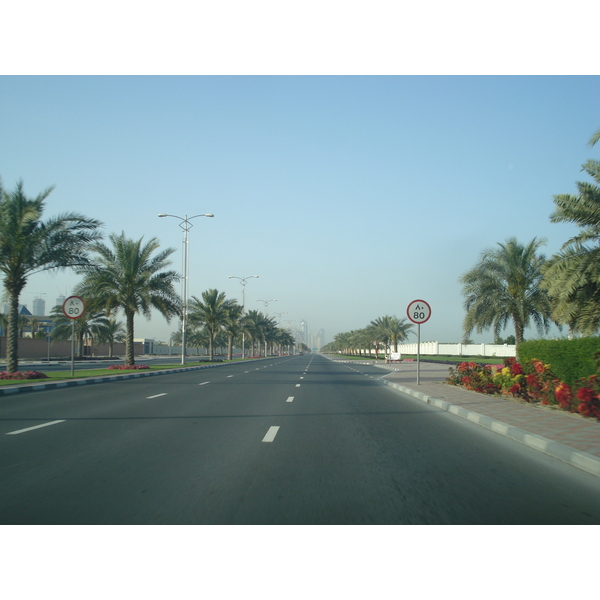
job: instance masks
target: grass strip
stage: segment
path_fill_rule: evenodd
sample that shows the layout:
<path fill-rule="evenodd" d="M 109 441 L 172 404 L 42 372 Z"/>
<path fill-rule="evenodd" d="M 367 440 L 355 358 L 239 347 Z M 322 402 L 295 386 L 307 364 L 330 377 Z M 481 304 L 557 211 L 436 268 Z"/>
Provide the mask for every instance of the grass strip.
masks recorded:
<path fill-rule="evenodd" d="M 142 374 L 151 371 L 158 371 L 198 366 L 211 363 L 186 363 L 186 365 L 177 364 L 159 365 L 154 365 L 147 369 L 142 370 L 136 369 L 127 370 L 121 369 L 100 369 L 76 370 L 71 377 L 71 371 L 66 371 L 46 372 L 47 378 L 41 379 L 5 380 L 0 380 L 0 386 L 20 385 L 29 384 L 39 384 L 50 383 L 60 381 L 102 377 L 126 375 L 134 373 L 138 373 Z M 28 369 L 33 371 L 36 369 Z"/>

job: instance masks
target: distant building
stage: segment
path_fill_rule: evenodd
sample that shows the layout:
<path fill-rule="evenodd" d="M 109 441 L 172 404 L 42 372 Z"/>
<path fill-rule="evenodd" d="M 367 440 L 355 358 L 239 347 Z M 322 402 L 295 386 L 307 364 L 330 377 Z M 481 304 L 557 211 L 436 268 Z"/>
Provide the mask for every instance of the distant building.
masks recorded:
<path fill-rule="evenodd" d="M 40 298 L 35 298 L 33 302 L 33 315 L 38 316 L 43 316 L 46 314 L 45 311 L 45 300 L 44 300 Z"/>
<path fill-rule="evenodd" d="M 325 334 L 323 329 L 321 329 L 315 334 L 314 335 L 314 341 L 313 346 L 318 352 L 320 349 L 324 344 L 324 338 Z"/>
<path fill-rule="evenodd" d="M 304 344 L 308 345 L 309 341 L 308 336 L 308 327 L 306 321 L 302 320 L 300 324 L 300 342 Z"/>
<path fill-rule="evenodd" d="M 19 315 L 32 316 L 32 314 L 28 309 L 26 305 L 19 305 L 18 312 Z M 5 303 L 2 308 L 2 313 L 4 314 L 8 314 L 10 310 L 10 305 Z"/>

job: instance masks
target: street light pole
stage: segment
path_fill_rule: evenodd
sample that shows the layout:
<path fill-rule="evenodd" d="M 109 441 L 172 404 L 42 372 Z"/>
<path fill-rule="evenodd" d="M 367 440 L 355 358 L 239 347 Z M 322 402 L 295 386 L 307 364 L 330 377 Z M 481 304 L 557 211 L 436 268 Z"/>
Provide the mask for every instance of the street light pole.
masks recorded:
<path fill-rule="evenodd" d="M 188 232 L 193 226 L 191 220 L 198 217 L 215 217 L 210 213 L 196 215 L 189 217 L 186 215 L 182 217 L 175 215 L 160 213 L 157 217 L 172 217 L 180 220 L 179 226 L 183 229 L 183 245 L 182 249 L 183 257 L 183 295 L 182 299 L 183 303 L 182 310 L 182 353 L 181 364 L 185 365 L 186 347 L 187 319 L 188 297 L 187 285 L 188 283 L 189 255 Z"/>
<path fill-rule="evenodd" d="M 245 292 L 246 280 L 252 278 L 259 278 L 259 275 L 254 276 L 240 277 L 234 276 L 230 276 L 227 278 L 234 278 L 239 279 L 242 286 L 242 316 L 243 318 L 245 307 Z M 245 333 L 242 329 L 242 360 L 246 359 L 245 358 Z"/>
<path fill-rule="evenodd" d="M 256 300 L 264 303 L 266 311 L 266 316 L 268 316 L 268 307 L 269 303 L 277 301 L 278 300 L 275 299 L 271 300 Z"/>

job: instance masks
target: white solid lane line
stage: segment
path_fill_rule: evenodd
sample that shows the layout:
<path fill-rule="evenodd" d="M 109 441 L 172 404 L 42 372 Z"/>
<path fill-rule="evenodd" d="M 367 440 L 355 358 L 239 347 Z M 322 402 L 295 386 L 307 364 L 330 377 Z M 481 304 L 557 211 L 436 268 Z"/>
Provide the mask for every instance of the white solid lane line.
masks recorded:
<path fill-rule="evenodd" d="M 10 432 L 9 432 L 5 435 L 15 435 L 30 431 L 41 428 L 49 426 L 60 423 L 65 422 L 65 420 L 58 420 L 54 421 L 31 427 L 23 429 Z"/>
<path fill-rule="evenodd" d="M 278 426 L 271 426 L 262 440 L 262 442 L 273 442 L 274 439 L 277 434 L 280 427 Z"/>
<path fill-rule="evenodd" d="M 287 398 L 286 402 L 293 402 L 294 398 L 294 396 L 291 396 Z"/>
<path fill-rule="evenodd" d="M 145 398 L 148 399 L 152 399 L 168 395 L 165 393 L 161 393 Z"/>

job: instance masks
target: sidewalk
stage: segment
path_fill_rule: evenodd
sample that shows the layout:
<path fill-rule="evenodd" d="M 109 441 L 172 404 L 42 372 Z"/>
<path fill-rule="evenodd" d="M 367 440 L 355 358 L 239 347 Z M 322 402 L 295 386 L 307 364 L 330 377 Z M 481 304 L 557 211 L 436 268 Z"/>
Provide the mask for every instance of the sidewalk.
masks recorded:
<path fill-rule="evenodd" d="M 382 382 L 391 387 L 526 445 L 594 475 L 600 478 L 600 422 L 565 412 L 482 394 L 445 384 L 449 366 L 420 362 L 419 382 L 417 386 L 417 361 L 392 364 L 381 364 L 374 361 L 360 361 L 348 361 L 355 365 L 366 364 L 376 366 L 382 370 Z"/>

